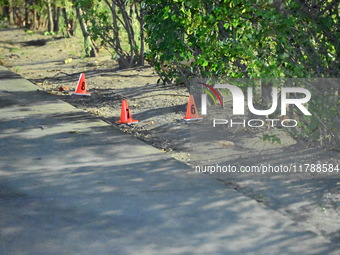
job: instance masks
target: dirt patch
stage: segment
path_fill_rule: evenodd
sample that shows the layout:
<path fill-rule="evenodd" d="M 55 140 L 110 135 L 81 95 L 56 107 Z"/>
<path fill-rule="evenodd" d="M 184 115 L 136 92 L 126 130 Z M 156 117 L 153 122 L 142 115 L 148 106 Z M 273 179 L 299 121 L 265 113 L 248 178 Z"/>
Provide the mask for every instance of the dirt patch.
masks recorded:
<path fill-rule="evenodd" d="M 12 71 L 33 82 L 42 89 L 83 110 L 100 117 L 113 126 L 133 135 L 180 160 L 192 165 L 194 175 L 196 165 L 231 165 L 236 167 L 266 164 L 279 165 L 330 164 L 339 165 L 339 153 L 332 151 L 328 151 L 321 147 L 307 148 L 305 144 L 296 141 L 280 129 L 272 131 L 283 141 L 281 145 L 263 140 L 263 134 L 269 131 L 263 129 L 221 130 L 221 140 L 214 142 L 203 137 L 194 141 L 195 137 L 192 132 L 197 124 L 184 122 L 182 118 L 185 114 L 188 97 L 186 88 L 173 85 L 157 85 L 158 76 L 151 67 L 143 67 L 124 70 L 118 70 L 117 65 L 105 51 L 101 52 L 98 58 L 92 59 L 83 58 L 82 38 L 55 38 L 38 34 L 27 34 L 21 29 L 8 29 L 0 31 L 0 62 Z M 287 175 L 283 174 L 268 175 L 231 173 L 216 173 L 206 175 L 233 187 L 263 204 L 287 216 L 324 236 L 333 243 L 340 243 L 340 209 L 340 182 L 339 173 L 333 172 L 330 176 L 326 173 L 320 174 L 315 173 Z M 132 115 L 139 123 L 131 126 L 115 124 L 119 118 L 122 99 L 127 99 Z M 86 97 L 69 95 L 75 90 L 80 73 L 85 73 L 88 89 L 92 96 Z"/>

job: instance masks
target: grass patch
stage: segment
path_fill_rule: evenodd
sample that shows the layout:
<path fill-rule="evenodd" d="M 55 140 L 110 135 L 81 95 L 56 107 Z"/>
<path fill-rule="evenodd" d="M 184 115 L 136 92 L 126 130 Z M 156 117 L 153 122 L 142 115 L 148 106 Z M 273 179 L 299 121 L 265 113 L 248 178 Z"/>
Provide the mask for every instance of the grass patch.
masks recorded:
<path fill-rule="evenodd" d="M 12 52 L 16 52 L 20 51 L 20 48 L 12 47 L 14 48 L 12 48 L 8 51 Z"/>

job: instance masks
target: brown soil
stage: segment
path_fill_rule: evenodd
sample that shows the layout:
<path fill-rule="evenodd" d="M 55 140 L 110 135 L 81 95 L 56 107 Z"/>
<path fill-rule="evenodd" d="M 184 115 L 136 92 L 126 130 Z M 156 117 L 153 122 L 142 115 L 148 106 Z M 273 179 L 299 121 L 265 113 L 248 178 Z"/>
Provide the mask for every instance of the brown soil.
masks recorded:
<path fill-rule="evenodd" d="M 190 124 L 182 120 L 185 113 L 188 96 L 186 87 L 171 85 L 157 85 L 158 76 L 150 66 L 122 70 L 118 70 L 117 65 L 104 50 L 98 58 L 82 58 L 82 38 L 55 38 L 38 34 L 29 35 L 20 29 L 5 29 L 0 31 L 0 63 L 37 85 L 42 89 L 59 97 L 63 100 L 111 123 L 113 127 L 129 133 L 171 155 L 177 159 L 192 165 L 193 169 L 196 165 L 217 164 L 231 165 L 290 164 L 339 164 L 339 154 L 334 151 L 328 151 L 321 147 L 308 148 L 301 141 L 297 142 L 281 130 L 272 131 L 283 141 L 281 145 L 263 141 L 263 133 L 268 131 L 260 129 L 225 130 L 224 140 L 212 143 L 207 140 L 201 139 L 190 144 L 191 130 L 195 123 Z M 240 191 L 268 207 L 278 211 L 315 232 L 321 234 L 331 242 L 340 244 L 340 209 L 340 182 L 339 173 L 328 174 L 297 174 L 293 177 L 287 174 L 267 175 L 215 173 L 207 176 L 212 177 Z M 127 99 L 133 118 L 139 120 L 138 124 L 129 126 L 115 124 L 119 118 L 122 99 Z M 75 89 L 80 73 L 85 73 L 88 90 L 92 95 L 88 97 L 70 95 Z M 67 91 L 58 91 L 61 86 Z"/>

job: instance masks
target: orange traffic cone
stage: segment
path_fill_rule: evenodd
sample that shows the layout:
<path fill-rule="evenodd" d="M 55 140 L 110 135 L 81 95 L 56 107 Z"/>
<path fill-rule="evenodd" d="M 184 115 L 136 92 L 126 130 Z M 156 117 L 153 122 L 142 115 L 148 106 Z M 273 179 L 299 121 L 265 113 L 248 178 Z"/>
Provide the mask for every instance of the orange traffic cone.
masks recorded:
<path fill-rule="evenodd" d="M 190 95 L 188 100 L 188 104 L 187 108 L 186 115 L 187 116 L 183 117 L 185 121 L 195 120 L 202 119 L 204 118 L 198 114 L 198 112 L 193 95 Z"/>
<path fill-rule="evenodd" d="M 132 114 L 130 113 L 127 101 L 125 99 L 123 100 L 122 101 L 121 113 L 120 120 L 115 122 L 121 124 L 126 124 L 130 125 L 131 124 L 138 123 L 138 120 L 134 120 L 132 117 Z"/>
<path fill-rule="evenodd" d="M 90 96 L 91 96 L 91 94 L 86 92 L 86 85 L 85 74 L 83 73 L 81 73 L 79 78 L 77 87 L 75 92 L 71 94 L 77 95 Z"/>

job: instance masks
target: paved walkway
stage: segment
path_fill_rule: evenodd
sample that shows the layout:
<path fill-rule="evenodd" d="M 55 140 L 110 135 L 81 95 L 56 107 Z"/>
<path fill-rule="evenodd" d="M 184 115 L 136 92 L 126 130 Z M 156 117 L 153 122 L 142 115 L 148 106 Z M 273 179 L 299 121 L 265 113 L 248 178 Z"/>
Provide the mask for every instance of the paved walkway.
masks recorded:
<path fill-rule="evenodd" d="M 324 239 L 298 225 L 274 211 L 265 208 L 256 202 L 204 175 L 190 173 L 189 167 L 173 159 L 166 154 L 128 135 L 50 95 L 38 90 L 36 86 L 0 67 L 0 255 L 62 255 L 66 254 L 97 255 L 127 255 L 200 254 L 209 255 L 228 254 L 338 254 L 339 250 Z"/>

